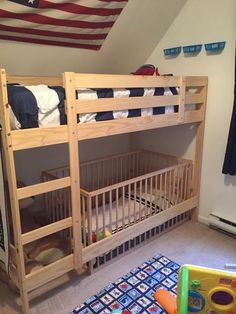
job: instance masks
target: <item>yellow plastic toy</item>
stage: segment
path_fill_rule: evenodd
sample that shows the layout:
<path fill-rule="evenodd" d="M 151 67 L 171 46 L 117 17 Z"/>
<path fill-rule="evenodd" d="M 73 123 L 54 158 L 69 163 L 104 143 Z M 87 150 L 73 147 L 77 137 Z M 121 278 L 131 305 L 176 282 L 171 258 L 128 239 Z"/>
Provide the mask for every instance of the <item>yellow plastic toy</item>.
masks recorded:
<path fill-rule="evenodd" d="M 154 296 L 158 303 L 165 309 L 168 314 L 186 314 L 190 313 L 209 314 L 236 314 L 236 273 L 220 270 L 189 265 L 185 265 L 181 267 L 179 275 L 177 302 L 175 297 L 165 290 L 159 290 L 155 292 Z"/>

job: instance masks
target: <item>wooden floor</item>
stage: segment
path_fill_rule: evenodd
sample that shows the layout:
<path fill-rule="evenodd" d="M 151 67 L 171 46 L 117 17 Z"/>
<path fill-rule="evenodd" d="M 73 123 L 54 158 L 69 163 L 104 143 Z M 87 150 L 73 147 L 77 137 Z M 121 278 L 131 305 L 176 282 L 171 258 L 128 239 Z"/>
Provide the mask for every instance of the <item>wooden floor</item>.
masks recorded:
<path fill-rule="evenodd" d="M 82 279 L 77 277 L 72 279 L 69 284 L 64 285 L 39 298 L 31 303 L 31 314 L 39 313 L 46 314 L 52 313 L 63 314 L 69 313 L 77 304 L 82 303 L 85 298 L 94 294 L 108 284 L 126 273 L 132 268 L 140 264 L 158 253 L 163 254 L 179 264 L 188 263 L 205 266 L 223 269 L 225 263 L 236 263 L 236 239 L 232 238 L 217 231 L 211 229 L 204 225 L 197 223 L 188 222 L 141 247 L 132 251 L 132 252 L 119 259 L 102 269 L 89 276 L 84 276 Z M 19 298 L 13 293 L 2 283 L 0 283 L 0 314 L 11 314 L 20 313 Z"/>

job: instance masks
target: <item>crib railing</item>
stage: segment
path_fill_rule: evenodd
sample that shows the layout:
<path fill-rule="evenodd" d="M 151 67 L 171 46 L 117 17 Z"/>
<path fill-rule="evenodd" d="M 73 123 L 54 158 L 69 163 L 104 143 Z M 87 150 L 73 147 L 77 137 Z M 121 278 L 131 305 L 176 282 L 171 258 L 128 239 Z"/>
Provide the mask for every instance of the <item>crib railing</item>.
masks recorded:
<path fill-rule="evenodd" d="M 90 192 L 83 191 L 81 194 L 82 226 L 83 232 L 83 243 L 84 247 L 103 239 L 128 227 L 166 210 L 186 200 L 191 197 L 192 163 L 187 162 L 181 164 L 147 174 Z"/>

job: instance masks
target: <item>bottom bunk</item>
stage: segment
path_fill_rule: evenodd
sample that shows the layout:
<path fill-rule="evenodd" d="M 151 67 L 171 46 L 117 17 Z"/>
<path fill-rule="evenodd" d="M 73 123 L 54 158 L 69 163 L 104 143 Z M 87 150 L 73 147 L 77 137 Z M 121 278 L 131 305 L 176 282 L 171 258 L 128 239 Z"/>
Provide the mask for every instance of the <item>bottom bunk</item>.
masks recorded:
<path fill-rule="evenodd" d="M 83 163 L 80 166 L 81 188 L 80 192 L 81 198 L 81 217 L 83 249 L 87 249 L 92 246 L 96 245 L 93 255 L 93 259 L 101 255 L 99 247 L 102 240 L 101 249 L 102 251 L 106 250 L 103 246 L 108 238 L 113 238 L 112 245 L 108 244 L 107 251 L 111 251 L 119 236 L 130 231 L 129 236 L 130 240 L 136 238 L 135 233 L 132 238 L 132 228 L 140 224 L 139 234 L 145 233 L 146 228 L 154 224 L 149 221 L 153 218 L 170 210 L 192 198 L 192 185 L 193 165 L 192 161 L 163 154 L 147 151 L 135 151 Z M 47 216 L 48 223 L 59 221 L 71 215 L 70 189 L 62 189 L 54 191 L 45 194 L 44 205 Z M 48 181 L 64 177 L 69 175 L 69 167 L 63 167 L 44 171 L 42 175 L 43 181 Z M 71 233 L 67 231 L 60 234 L 63 240 L 71 237 Z M 155 224 L 150 230 L 164 223 L 157 220 Z M 172 214 L 177 217 L 182 213 L 177 212 Z M 143 227 L 149 218 L 148 226 Z M 165 220 L 168 221 L 175 217 L 170 217 Z M 91 261 L 86 258 L 86 262 Z M 119 240 L 124 243 L 127 241 Z M 190 209 L 186 207 L 186 211 Z"/>
<path fill-rule="evenodd" d="M 81 210 L 82 260 L 86 269 L 91 271 L 98 268 L 124 253 L 152 238 L 158 236 L 185 221 L 191 218 L 191 209 L 197 205 L 197 197 L 192 194 L 193 161 L 148 151 L 134 151 L 97 160 L 81 163 L 80 170 L 81 190 L 80 188 Z M 40 287 L 41 281 L 35 285 L 34 274 L 38 278 L 41 274 L 40 269 L 44 269 L 44 273 L 50 276 L 52 267 L 56 264 L 62 274 L 61 266 L 67 263 L 68 271 L 73 269 L 73 258 L 72 231 L 70 227 L 64 230 L 24 245 L 24 252 L 26 272 L 30 290 Z M 22 229 L 25 234 L 33 229 L 62 221 L 71 216 L 71 197 L 69 187 L 45 193 L 43 201 L 44 205 L 43 215 L 31 217 L 30 211 L 23 209 L 24 217 L 22 216 Z M 69 166 L 43 171 L 41 179 L 45 182 L 69 176 Z M 15 256 L 16 252 L 12 249 L 10 275 L 15 283 L 17 283 L 17 272 L 15 268 Z"/>

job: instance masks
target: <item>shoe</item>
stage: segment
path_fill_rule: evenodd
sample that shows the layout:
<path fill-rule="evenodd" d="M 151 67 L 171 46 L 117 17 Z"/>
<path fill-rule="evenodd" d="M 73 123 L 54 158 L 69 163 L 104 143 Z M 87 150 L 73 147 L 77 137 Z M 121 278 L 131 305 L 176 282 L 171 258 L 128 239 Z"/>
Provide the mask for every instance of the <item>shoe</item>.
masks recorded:
<path fill-rule="evenodd" d="M 146 64 L 142 66 L 136 70 L 137 71 L 131 73 L 131 74 L 136 75 L 154 75 L 155 71 L 155 69 L 154 65 L 150 64 Z"/>

